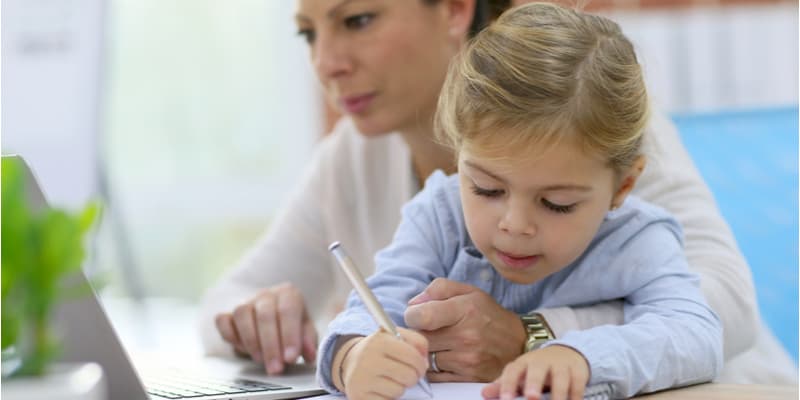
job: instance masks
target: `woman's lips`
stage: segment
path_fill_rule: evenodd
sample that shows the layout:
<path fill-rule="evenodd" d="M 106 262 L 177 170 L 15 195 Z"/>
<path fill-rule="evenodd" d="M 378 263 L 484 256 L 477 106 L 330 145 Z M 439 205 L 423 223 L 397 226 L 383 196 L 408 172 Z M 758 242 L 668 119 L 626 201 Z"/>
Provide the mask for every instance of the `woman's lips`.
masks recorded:
<path fill-rule="evenodd" d="M 528 268 L 532 266 L 538 261 L 539 257 L 538 255 L 528 256 L 517 256 L 502 252 L 498 250 L 497 253 L 499 258 L 509 267 L 513 269 L 523 269 Z"/>
<path fill-rule="evenodd" d="M 364 94 L 366 95 L 353 96 L 342 98 L 340 101 L 340 103 L 345 112 L 349 114 L 357 114 L 361 113 L 367 109 L 371 103 L 375 96 L 374 94 Z"/>

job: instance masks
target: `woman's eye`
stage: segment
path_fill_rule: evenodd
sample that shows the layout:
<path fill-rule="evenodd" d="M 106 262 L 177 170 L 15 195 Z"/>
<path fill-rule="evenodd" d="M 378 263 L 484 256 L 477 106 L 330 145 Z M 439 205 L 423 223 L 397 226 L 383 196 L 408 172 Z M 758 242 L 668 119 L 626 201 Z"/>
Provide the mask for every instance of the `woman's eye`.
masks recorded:
<path fill-rule="evenodd" d="M 486 189 L 473 185 L 472 188 L 473 193 L 479 196 L 488 197 L 492 198 L 501 196 L 504 192 L 503 190 L 495 189 Z"/>
<path fill-rule="evenodd" d="M 550 210 L 559 213 L 569 213 L 573 211 L 576 205 L 576 203 L 565 205 L 557 204 L 549 201 L 543 198 L 541 201 L 544 206 Z"/>
<path fill-rule="evenodd" d="M 303 37 L 305 41 L 309 44 L 313 43 L 313 42 L 315 38 L 315 32 L 311 29 L 299 29 L 297 33 L 299 37 L 300 36 Z"/>
<path fill-rule="evenodd" d="M 344 23 L 347 28 L 352 29 L 360 29 L 366 26 L 372 21 L 376 14 L 370 13 L 364 13 L 347 17 L 344 19 Z"/>

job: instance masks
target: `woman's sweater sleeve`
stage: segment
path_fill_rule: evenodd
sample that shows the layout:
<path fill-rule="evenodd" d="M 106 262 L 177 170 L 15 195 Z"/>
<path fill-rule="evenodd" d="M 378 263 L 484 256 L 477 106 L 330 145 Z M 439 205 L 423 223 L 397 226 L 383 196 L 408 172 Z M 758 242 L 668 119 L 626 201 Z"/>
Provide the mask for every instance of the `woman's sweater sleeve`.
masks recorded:
<path fill-rule="evenodd" d="M 326 167 L 335 155 L 334 138 L 328 137 L 319 144 L 304 175 L 267 231 L 241 259 L 235 267 L 223 275 L 214 286 L 207 291 L 202 301 L 199 324 L 202 342 L 206 353 L 216 355 L 230 355 L 233 349 L 221 338 L 215 326 L 215 315 L 221 312 L 232 312 L 235 307 L 252 298 L 259 290 L 285 282 L 291 282 L 300 290 L 312 315 L 317 314 L 330 296 L 332 274 L 327 246 L 324 212 L 325 203 L 321 199 L 329 198 L 330 182 L 326 182 Z"/>

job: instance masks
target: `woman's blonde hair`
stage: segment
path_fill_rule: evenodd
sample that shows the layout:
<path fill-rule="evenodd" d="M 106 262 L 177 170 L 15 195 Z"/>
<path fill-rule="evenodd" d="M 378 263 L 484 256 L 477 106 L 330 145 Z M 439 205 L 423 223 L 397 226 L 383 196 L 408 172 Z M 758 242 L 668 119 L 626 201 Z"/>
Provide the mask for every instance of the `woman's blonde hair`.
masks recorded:
<path fill-rule="evenodd" d="M 452 63 L 439 100 L 436 119 L 436 131 L 440 139 L 458 151 L 465 146 L 478 146 L 482 151 L 509 156 L 508 151 L 543 151 L 567 135 L 575 134 L 587 154 L 597 154 L 608 160 L 609 166 L 618 171 L 631 165 L 640 153 L 642 135 L 648 118 L 648 100 L 640 66 L 631 43 L 622 33 L 618 25 L 608 19 L 546 3 L 531 3 L 509 10 L 472 40 Z"/>

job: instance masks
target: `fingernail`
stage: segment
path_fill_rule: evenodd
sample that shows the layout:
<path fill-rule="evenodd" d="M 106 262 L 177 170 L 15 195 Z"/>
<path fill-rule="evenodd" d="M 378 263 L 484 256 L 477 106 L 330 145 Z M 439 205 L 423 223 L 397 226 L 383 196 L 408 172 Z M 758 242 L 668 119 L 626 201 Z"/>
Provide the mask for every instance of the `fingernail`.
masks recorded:
<path fill-rule="evenodd" d="M 282 362 L 278 359 L 272 359 L 269 363 L 267 368 L 269 373 L 272 374 L 276 374 L 281 372 L 282 368 Z"/>
<path fill-rule="evenodd" d="M 426 293 L 428 292 L 423 292 L 409 300 L 408 305 L 414 305 L 424 303 L 430 301 L 430 296 Z"/>
<path fill-rule="evenodd" d="M 298 351 L 296 347 L 286 347 L 284 351 L 284 361 L 289 362 L 293 362 L 298 356 Z"/>
<path fill-rule="evenodd" d="M 511 394 L 507 392 L 503 392 L 505 393 L 501 393 L 501 395 L 500 399 L 503 400 L 513 400 L 514 396 Z"/>

